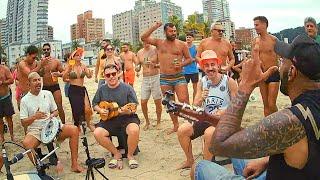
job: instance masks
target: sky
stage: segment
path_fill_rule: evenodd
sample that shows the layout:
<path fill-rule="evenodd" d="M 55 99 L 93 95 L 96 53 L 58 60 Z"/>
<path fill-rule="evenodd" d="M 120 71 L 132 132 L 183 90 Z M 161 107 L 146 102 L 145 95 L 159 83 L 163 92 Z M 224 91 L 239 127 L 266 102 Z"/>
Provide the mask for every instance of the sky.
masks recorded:
<path fill-rule="evenodd" d="M 274 33 L 287 28 L 292 28 L 303 25 L 303 21 L 305 17 L 310 16 L 314 17 L 319 23 L 320 19 L 319 13 L 320 1 L 318 0 L 240 0 L 228 0 L 230 7 L 231 20 L 235 23 L 236 28 L 242 27 L 246 27 L 248 28 L 253 27 L 253 19 L 255 16 L 262 15 L 267 17 L 269 21 L 269 27 L 268 31 Z M 48 24 L 54 27 L 54 39 L 61 40 L 65 43 L 70 41 L 70 25 L 76 23 L 77 15 L 89 10 L 93 10 L 93 18 L 105 18 L 106 32 L 112 33 L 112 15 L 133 9 L 135 0 L 54 0 L 49 0 Z M 202 0 L 170 0 L 183 8 L 182 11 L 184 18 L 196 11 L 202 13 Z M 0 18 L 4 18 L 6 15 L 7 0 L 0 0 Z"/>

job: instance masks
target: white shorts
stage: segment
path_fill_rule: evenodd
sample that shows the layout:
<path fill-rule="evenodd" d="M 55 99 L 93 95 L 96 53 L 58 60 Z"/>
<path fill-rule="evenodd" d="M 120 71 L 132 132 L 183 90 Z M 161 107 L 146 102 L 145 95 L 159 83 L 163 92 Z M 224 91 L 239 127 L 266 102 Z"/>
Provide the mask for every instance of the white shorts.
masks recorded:
<path fill-rule="evenodd" d="M 141 99 L 143 100 L 147 100 L 149 99 L 151 94 L 152 94 L 154 100 L 160 99 L 162 98 L 162 94 L 160 86 L 160 74 L 156 74 L 158 75 L 143 77 L 143 78 L 141 86 Z"/>

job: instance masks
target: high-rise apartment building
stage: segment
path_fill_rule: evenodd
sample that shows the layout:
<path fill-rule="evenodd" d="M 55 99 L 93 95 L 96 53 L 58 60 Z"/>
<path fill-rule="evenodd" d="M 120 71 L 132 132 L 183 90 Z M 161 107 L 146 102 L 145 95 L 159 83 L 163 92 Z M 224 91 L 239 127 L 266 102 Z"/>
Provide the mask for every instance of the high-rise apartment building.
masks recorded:
<path fill-rule="evenodd" d="M 54 38 L 54 34 L 53 27 L 52 26 L 48 26 L 48 30 L 47 28 L 48 32 L 48 40 L 53 40 Z"/>
<path fill-rule="evenodd" d="M 228 20 L 224 19 L 226 20 L 218 20 L 217 22 L 222 24 L 222 27 L 223 25 L 225 31 L 224 33 L 224 37 L 229 40 L 231 41 L 235 40 L 235 26 L 234 22 L 230 21 L 232 20 Z"/>
<path fill-rule="evenodd" d="M 2 47 L 6 46 L 7 43 L 5 42 L 7 41 L 6 38 L 7 31 L 6 30 L 6 19 L 4 18 L 2 19 L 0 19 L 0 44 Z"/>
<path fill-rule="evenodd" d="M 80 39 L 80 38 L 84 38 L 86 42 L 90 42 L 99 41 L 103 39 L 105 34 L 105 24 L 104 19 L 100 18 L 93 18 L 91 9 L 89 10 L 77 16 L 77 23 L 70 26 L 71 36 L 71 40 Z"/>
<path fill-rule="evenodd" d="M 236 41 L 241 45 L 239 46 L 243 49 L 250 49 L 251 45 L 252 42 L 254 38 L 258 36 L 255 30 L 256 29 L 251 28 L 247 28 L 241 27 L 240 28 L 235 30 L 235 33 Z"/>
<path fill-rule="evenodd" d="M 206 20 L 212 23 L 217 21 L 220 20 L 228 20 L 230 19 L 230 15 L 229 4 L 227 0 L 204 0 L 202 1 L 203 5 L 203 11 L 205 19 Z"/>
<path fill-rule="evenodd" d="M 181 7 L 180 7 L 173 3 L 169 0 L 162 0 L 158 3 L 153 0 L 138 0 L 135 2 L 135 6 L 133 10 L 128 11 L 114 15 L 113 15 L 112 19 L 113 25 L 113 37 L 122 41 L 129 42 L 132 44 L 138 44 L 140 35 L 147 29 L 153 25 L 156 21 L 160 21 L 166 24 L 169 20 L 170 16 L 174 15 L 183 20 Z M 154 32 L 151 36 L 158 38 L 164 38 L 163 29 L 164 28 L 160 28 Z"/>
<path fill-rule="evenodd" d="M 35 41 L 47 39 L 48 35 L 47 27 L 48 21 L 48 0 L 8 0 L 7 9 L 6 27 L 7 37 L 7 44 L 16 43 L 31 43 Z"/>

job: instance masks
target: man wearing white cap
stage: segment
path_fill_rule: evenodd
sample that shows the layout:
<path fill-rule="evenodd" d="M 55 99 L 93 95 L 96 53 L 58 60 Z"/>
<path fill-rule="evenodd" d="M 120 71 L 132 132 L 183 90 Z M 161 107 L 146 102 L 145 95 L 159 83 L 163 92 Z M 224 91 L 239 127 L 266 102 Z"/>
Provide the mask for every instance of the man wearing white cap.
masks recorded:
<path fill-rule="evenodd" d="M 211 50 L 207 50 L 201 53 L 201 59 L 203 59 L 199 62 L 200 66 L 206 74 L 200 81 L 197 86 L 197 91 L 194 102 L 194 106 L 203 106 L 206 113 L 218 115 L 222 114 L 231 102 L 231 97 L 235 97 L 234 96 L 237 90 L 237 83 L 231 78 L 224 74 L 219 73 L 219 70 L 222 63 L 222 60 L 218 58 L 215 52 Z M 192 147 L 191 140 L 192 140 L 200 136 L 204 135 L 204 146 L 203 153 L 204 159 L 212 161 L 213 154 L 209 152 L 209 148 L 211 141 L 212 135 L 215 129 L 209 122 L 204 121 L 200 120 L 191 124 L 187 122 L 181 125 L 178 130 L 178 138 L 181 146 L 187 158 L 187 160 L 177 169 L 181 169 L 191 167 L 194 162 L 192 151 Z"/>

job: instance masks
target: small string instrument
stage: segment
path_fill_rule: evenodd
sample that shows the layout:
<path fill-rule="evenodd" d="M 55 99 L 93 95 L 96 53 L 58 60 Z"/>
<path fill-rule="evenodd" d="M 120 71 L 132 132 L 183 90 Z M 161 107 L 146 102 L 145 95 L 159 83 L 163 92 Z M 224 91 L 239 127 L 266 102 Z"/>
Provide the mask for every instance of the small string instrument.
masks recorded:
<path fill-rule="evenodd" d="M 193 122 L 196 121 L 206 121 L 210 123 L 215 127 L 220 119 L 220 116 L 216 115 L 213 115 L 205 112 L 203 108 L 198 107 L 189 105 L 190 104 L 176 102 L 172 100 L 172 98 L 174 94 L 171 90 L 165 92 L 165 95 L 163 101 L 162 99 L 162 103 L 167 109 L 167 113 L 172 113 L 177 116 L 181 117 Z"/>
<path fill-rule="evenodd" d="M 116 102 L 112 102 L 102 101 L 99 103 L 99 107 L 104 109 L 107 110 L 108 110 L 108 115 L 104 115 L 100 114 L 100 117 L 102 121 L 105 121 L 115 117 L 119 116 L 119 111 L 122 110 L 128 110 L 132 112 L 136 112 L 136 107 L 137 107 L 135 103 L 129 103 L 120 108 L 118 104 Z"/>

